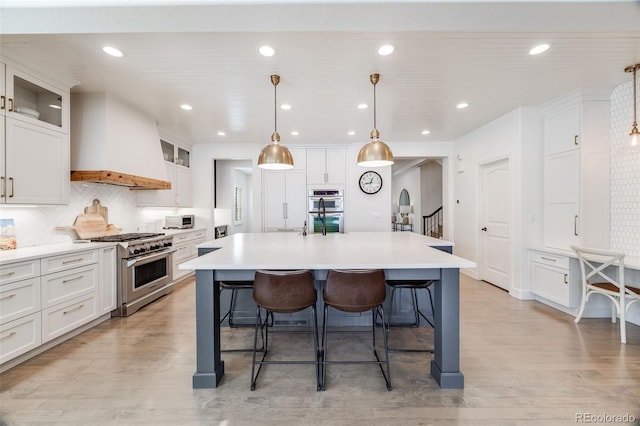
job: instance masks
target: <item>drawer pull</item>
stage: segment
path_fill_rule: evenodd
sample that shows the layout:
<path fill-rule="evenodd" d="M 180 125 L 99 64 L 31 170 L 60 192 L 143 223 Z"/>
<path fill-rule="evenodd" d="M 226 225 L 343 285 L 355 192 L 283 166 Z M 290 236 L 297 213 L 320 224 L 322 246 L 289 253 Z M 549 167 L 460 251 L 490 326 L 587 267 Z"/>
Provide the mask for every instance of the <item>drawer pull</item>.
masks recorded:
<path fill-rule="evenodd" d="M 78 258 L 74 259 L 65 261 L 62 262 L 63 265 L 79 262 L 85 259 L 83 258 Z"/>
<path fill-rule="evenodd" d="M 10 299 L 16 296 L 18 294 L 12 293 L 14 294 L 10 294 L 6 296 L 0 297 L 0 300 L 5 300 Z"/>
<path fill-rule="evenodd" d="M 8 334 L 0 337 L 0 341 L 1 339 L 5 339 L 13 336 L 17 334 L 17 332 L 13 331 Z"/>
<path fill-rule="evenodd" d="M 84 306 L 84 304 L 82 304 L 78 306 L 67 311 L 63 311 L 63 315 L 65 315 L 78 310 L 83 308 Z"/>
<path fill-rule="evenodd" d="M 555 262 L 558 260 L 556 259 L 550 258 L 542 256 L 541 259 L 549 261 Z"/>
<path fill-rule="evenodd" d="M 564 276 L 564 283 L 567 284 L 568 284 L 568 274 L 565 273 Z"/>
<path fill-rule="evenodd" d="M 65 284 L 74 281 L 76 281 L 83 278 L 84 275 L 79 275 L 81 276 L 76 276 L 76 277 L 65 280 L 62 281 L 62 284 Z"/>
<path fill-rule="evenodd" d="M 5 273 L 0 275 L 0 277 L 9 277 L 13 275 L 15 275 L 16 272 L 14 271 L 10 271 L 12 272 Z"/>

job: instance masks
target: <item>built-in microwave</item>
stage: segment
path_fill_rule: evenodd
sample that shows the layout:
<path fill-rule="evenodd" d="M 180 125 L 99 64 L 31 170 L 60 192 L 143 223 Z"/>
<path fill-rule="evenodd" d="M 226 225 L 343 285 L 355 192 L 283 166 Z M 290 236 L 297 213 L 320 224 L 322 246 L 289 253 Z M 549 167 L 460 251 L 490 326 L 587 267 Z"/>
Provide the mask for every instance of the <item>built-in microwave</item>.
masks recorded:
<path fill-rule="evenodd" d="M 172 216 L 165 216 L 165 229 L 182 229 L 193 228 L 195 224 L 195 220 L 194 215 L 176 215 Z"/>

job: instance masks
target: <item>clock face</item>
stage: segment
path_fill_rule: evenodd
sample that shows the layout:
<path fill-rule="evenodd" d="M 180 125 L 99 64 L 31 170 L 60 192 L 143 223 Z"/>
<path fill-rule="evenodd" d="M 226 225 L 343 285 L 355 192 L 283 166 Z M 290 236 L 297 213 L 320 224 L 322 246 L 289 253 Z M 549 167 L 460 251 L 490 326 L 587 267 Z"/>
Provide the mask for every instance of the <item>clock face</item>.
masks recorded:
<path fill-rule="evenodd" d="M 373 171 L 365 171 L 361 176 L 359 180 L 359 184 L 360 188 L 364 193 L 369 194 L 374 194 L 380 191 L 382 184 L 382 178 L 377 172 Z"/>

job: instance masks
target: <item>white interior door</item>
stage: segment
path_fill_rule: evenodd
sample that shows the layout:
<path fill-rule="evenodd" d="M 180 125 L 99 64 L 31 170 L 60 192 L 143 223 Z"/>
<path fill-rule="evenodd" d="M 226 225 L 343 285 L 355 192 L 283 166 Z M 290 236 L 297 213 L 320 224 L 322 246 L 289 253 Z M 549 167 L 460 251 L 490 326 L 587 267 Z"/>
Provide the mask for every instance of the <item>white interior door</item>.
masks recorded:
<path fill-rule="evenodd" d="M 510 205 L 509 197 L 510 191 L 510 176 L 508 158 L 482 166 L 482 225 L 481 229 L 483 246 L 482 279 L 507 290 L 511 287 L 509 274 L 510 256 L 509 229 Z"/>

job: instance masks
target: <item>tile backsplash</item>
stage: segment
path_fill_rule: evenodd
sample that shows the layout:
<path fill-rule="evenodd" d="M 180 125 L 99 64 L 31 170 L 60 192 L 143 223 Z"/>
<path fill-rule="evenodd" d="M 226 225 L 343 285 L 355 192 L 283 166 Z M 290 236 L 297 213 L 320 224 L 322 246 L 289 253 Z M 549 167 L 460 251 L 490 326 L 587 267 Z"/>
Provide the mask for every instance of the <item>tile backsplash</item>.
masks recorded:
<path fill-rule="evenodd" d="M 633 120 L 633 85 L 631 81 L 616 87 L 611 96 L 611 249 L 622 251 L 628 256 L 640 256 L 640 146 L 631 147 L 630 143 L 630 133 Z M 640 80 L 636 89 L 640 92 Z"/>
<path fill-rule="evenodd" d="M 84 208 L 91 205 L 94 199 L 99 199 L 101 204 L 108 208 L 108 221 L 126 232 L 152 232 L 161 231 L 164 221 L 164 216 L 177 213 L 175 208 L 138 208 L 136 200 L 136 191 L 132 191 L 125 187 L 101 184 L 71 182 L 69 201 L 67 205 L 44 205 L 29 207 L 0 206 L 0 218 L 13 218 L 15 222 L 17 246 L 24 247 L 67 242 L 77 237 L 74 231 L 67 231 L 55 230 L 56 226 L 67 226 L 72 225 L 77 215 L 84 212 Z"/>

